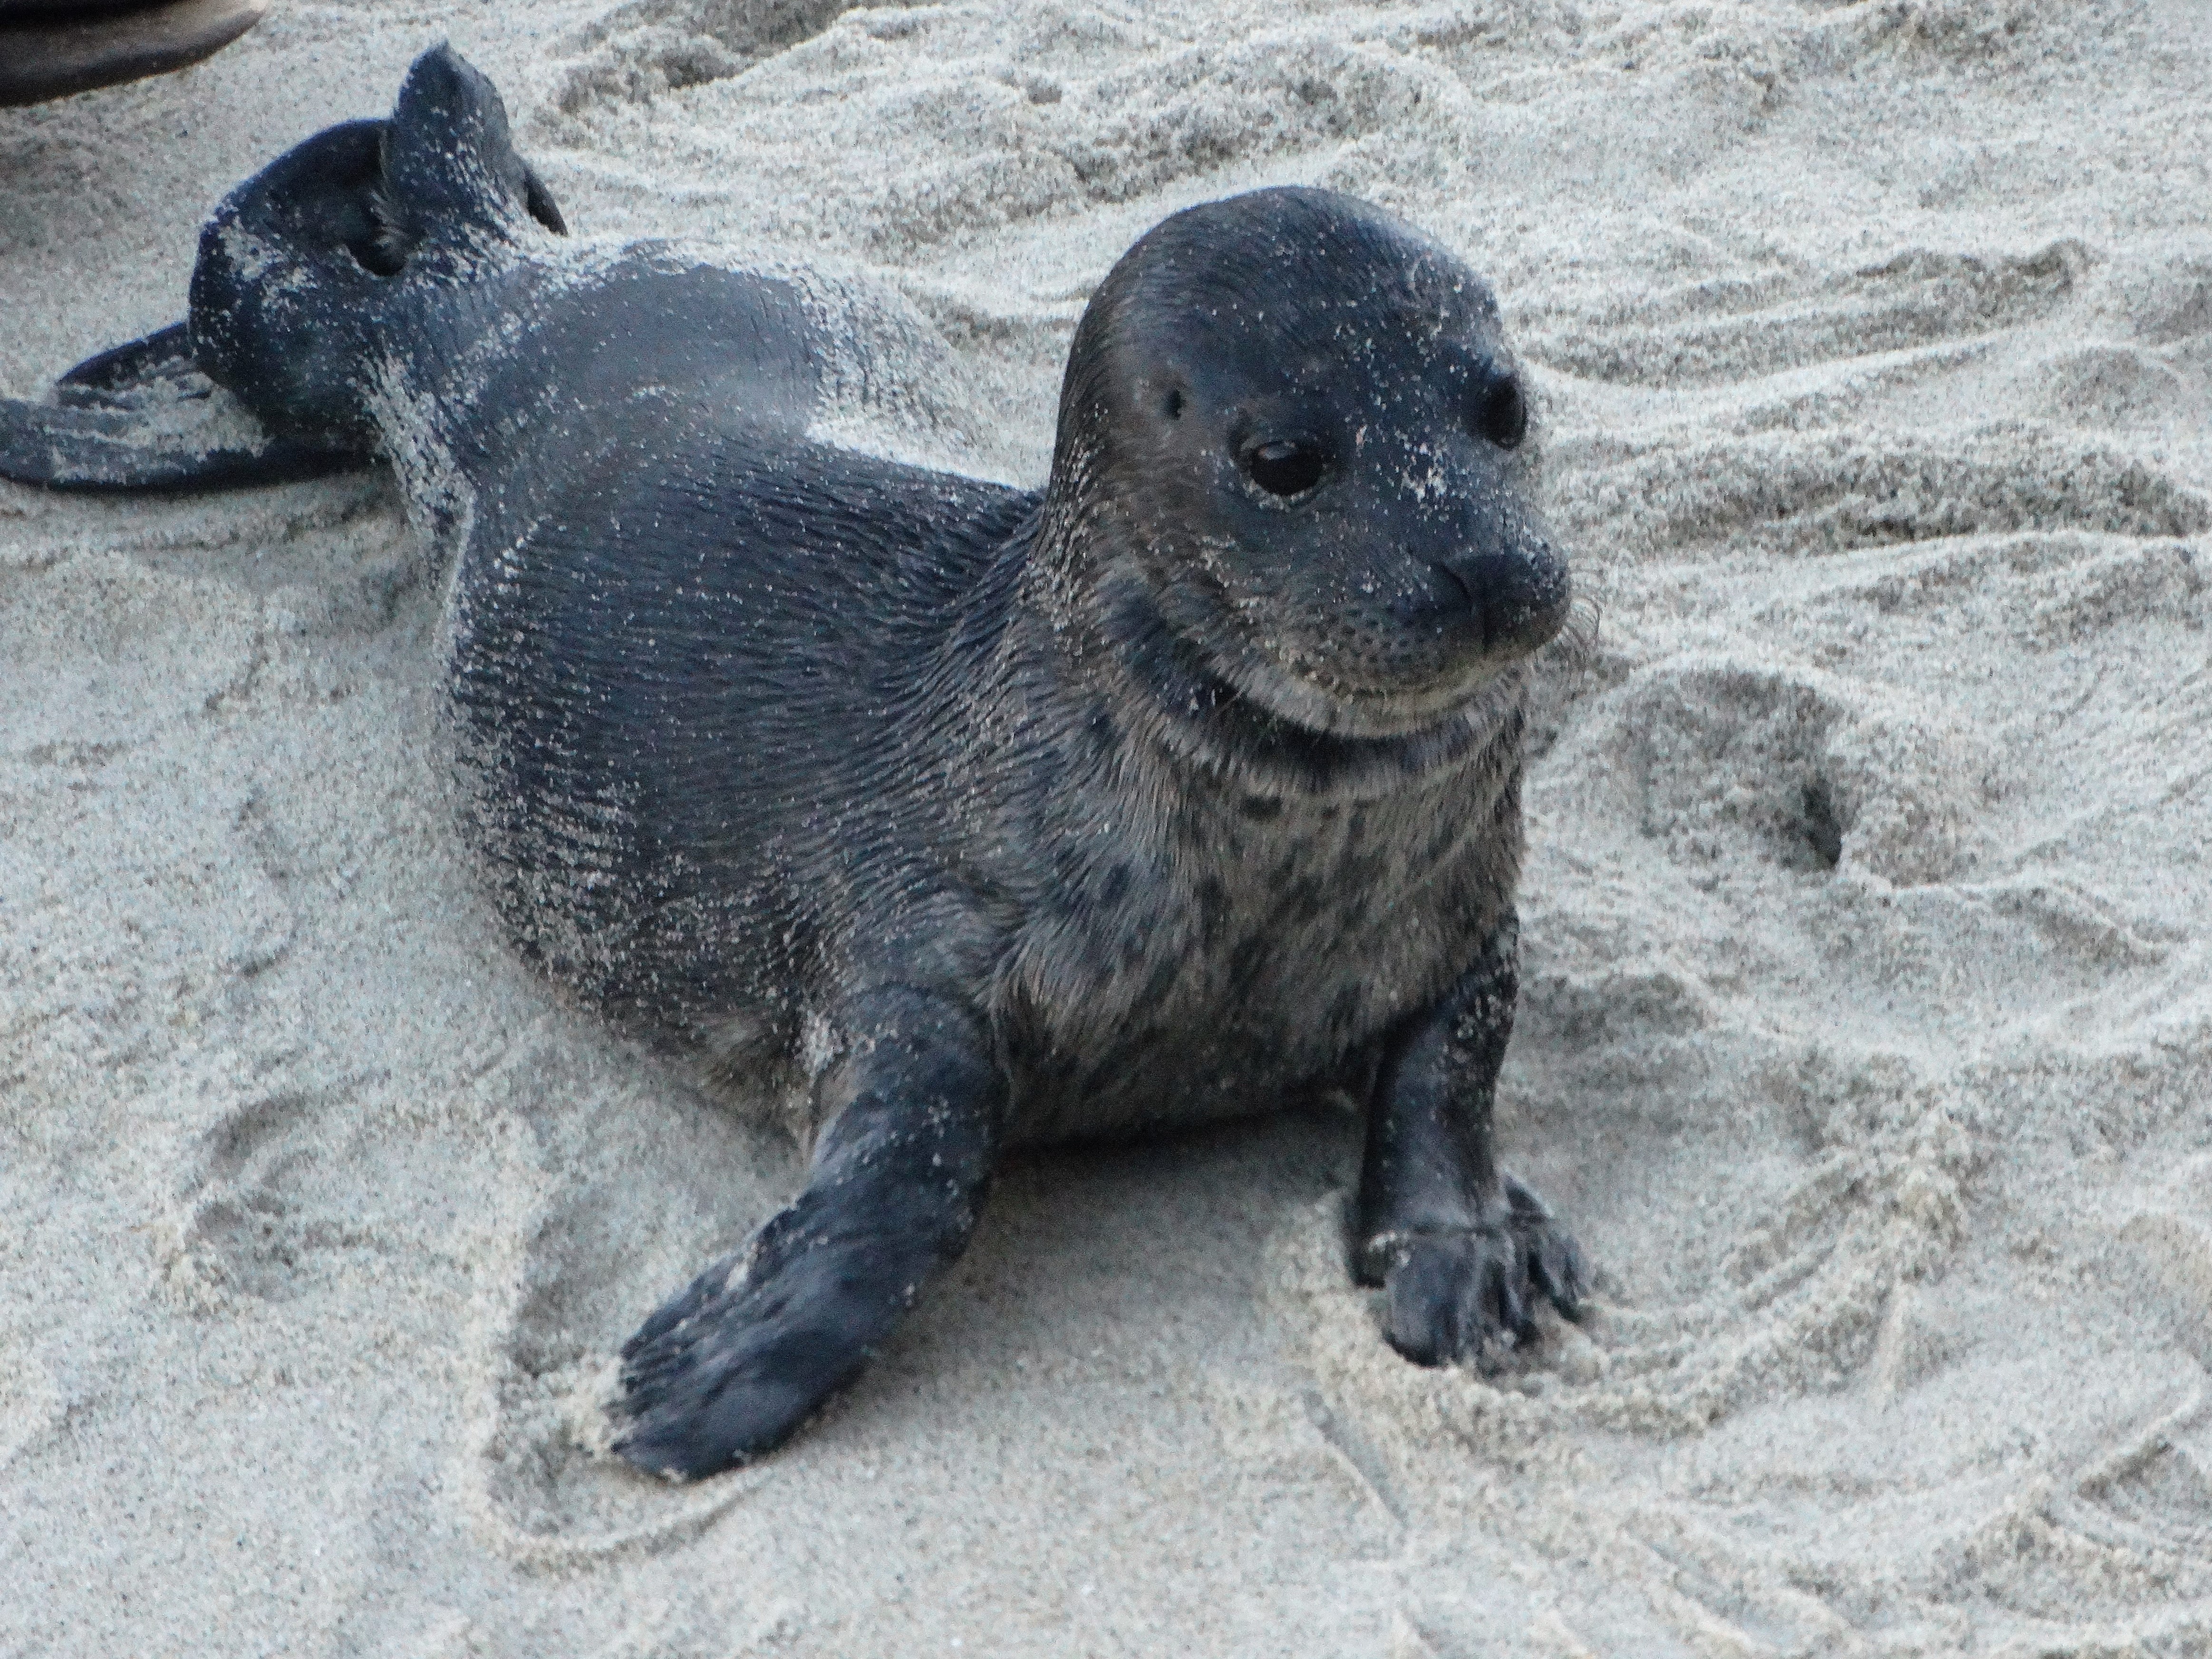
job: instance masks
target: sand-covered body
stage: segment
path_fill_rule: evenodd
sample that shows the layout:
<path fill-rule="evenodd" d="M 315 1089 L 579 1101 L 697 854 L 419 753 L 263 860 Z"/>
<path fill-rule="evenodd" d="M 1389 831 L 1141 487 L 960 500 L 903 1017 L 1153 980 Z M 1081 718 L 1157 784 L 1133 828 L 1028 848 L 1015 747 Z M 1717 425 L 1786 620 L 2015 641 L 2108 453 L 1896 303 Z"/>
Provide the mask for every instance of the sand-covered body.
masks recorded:
<path fill-rule="evenodd" d="M 1314 801 L 1235 784 L 1199 790 L 1123 740 L 1142 717 L 1098 693 L 1051 684 L 1017 605 L 1042 497 L 859 451 L 836 437 L 869 420 L 926 442 L 938 407 L 890 384 L 872 331 L 902 320 L 895 302 L 811 275 L 744 270 L 714 252 L 666 246 L 566 251 L 507 265 L 392 324 L 375 419 L 423 529 L 450 556 L 448 678 L 470 833 L 514 938 L 561 985 L 635 1028 L 665 1036 L 743 1084 L 803 1062 L 808 1021 L 827 1019 L 837 988 L 914 908 L 987 914 L 944 951 L 945 969 L 977 982 L 1022 1073 L 1014 1097 L 1016 1138 L 1082 1136 L 1274 1110 L 1360 1079 L 1364 1046 L 1443 988 L 1496 925 L 1500 826 L 1510 871 L 1521 682 L 1500 684 L 1421 787 L 1354 781 Z M 1156 787 L 1133 792 L 1127 774 L 1151 764 Z"/>

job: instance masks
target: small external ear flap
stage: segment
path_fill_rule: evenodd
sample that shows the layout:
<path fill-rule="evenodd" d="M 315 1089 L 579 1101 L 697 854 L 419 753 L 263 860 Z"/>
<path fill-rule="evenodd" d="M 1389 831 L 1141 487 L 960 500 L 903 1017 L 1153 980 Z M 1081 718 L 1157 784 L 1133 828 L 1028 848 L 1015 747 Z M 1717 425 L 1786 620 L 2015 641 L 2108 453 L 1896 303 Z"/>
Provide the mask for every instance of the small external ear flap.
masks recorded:
<path fill-rule="evenodd" d="M 492 83 L 446 44 L 419 56 L 403 82 L 382 141 L 383 203 L 412 236 L 430 242 L 453 240 L 453 232 L 473 229 L 502 234 L 523 213 L 556 231 L 564 229 L 550 196 L 513 149 L 505 106 Z"/>

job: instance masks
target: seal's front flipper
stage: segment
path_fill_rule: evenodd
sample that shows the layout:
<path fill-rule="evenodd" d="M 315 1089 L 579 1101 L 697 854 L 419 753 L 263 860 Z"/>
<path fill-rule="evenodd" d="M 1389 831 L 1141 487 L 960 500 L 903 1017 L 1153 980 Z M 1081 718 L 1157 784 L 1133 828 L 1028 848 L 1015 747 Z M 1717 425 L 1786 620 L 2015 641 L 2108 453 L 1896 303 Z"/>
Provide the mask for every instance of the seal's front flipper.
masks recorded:
<path fill-rule="evenodd" d="M 649 1319 L 623 1350 L 619 1452 L 641 1469 L 687 1479 L 712 1474 L 781 1443 L 831 1395 L 854 1377 L 926 1283 L 962 1253 L 979 1218 L 1001 1135 L 1008 1089 L 981 1018 L 957 1003 L 902 986 L 856 998 L 839 1015 L 848 1046 L 817 1082 L 817 1105 L 836 1113 L 818 1139 L 804 1193 L 763 1227 L 745 1250 L 715 1265 Z"/>
<path fill-rule="evenodd" d="M 319 476 L 366 464 L 366 456 L 271 433 L 239 400 L 208 379 L 193 358 L 185 324 L 179 324 L 87 359 L 59 379 L 50 403 L 0 399 L 0 477 L 52 489 L 74 490 L 205 489 L 276 483 Z"/>
<path fill-rule="evenodd" d="M 1498 1349 L 1530 1342 L 1537 1336 L 1536 1304 L 1547 1301 L 1565 1319 L 1579 1318 L 1589 1276 L 1584 1258 L 1574 1239 L 1534 1191 L 1496 1165 L 1492 1121 L 1496 1080 L 1509 1042 L 1517 993 L 1517 925 L 1509 911 L 1477 961 L 1437 1005 L 1408 1022 L 1389 1044 L 1370 1107 L 1353 1264 L 1358 1282 L 1382 1290 L 1384 1336 L 1406 1358 L 1425 1365 L 1484 1360 Z"/>

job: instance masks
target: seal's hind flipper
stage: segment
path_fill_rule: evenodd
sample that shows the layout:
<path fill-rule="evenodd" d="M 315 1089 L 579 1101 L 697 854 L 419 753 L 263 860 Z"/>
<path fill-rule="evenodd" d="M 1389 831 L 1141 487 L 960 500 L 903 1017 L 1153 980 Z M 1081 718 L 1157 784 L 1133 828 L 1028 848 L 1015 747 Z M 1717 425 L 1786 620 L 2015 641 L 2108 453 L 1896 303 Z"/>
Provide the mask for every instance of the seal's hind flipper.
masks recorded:
<path fill-rule="evenodd" d="M 190 343 L 188 325 L 179 322 L 141 338 L 107 349 L 82 362 L 58 379 L 52 394 L 55 401 L 66 406 L 124 409 L 144 407 L 149 398 L 165 402 L 174 400 L 170 387 L 199 373 Z"/>
<path fill-rule="evenodd" d="M 203 399 L 157 412 L 0 400 L 0 477 L 60 490 L 112 491 L 139 489 L 200 490 L 274 483 L 321 476 L 364 465 L 362 457 L 331 452 L 269 434 L 229 395 L 211 388 Z"/>
<path fill-rule="evenodd" d="M 272 434 L 236 398 L 211 381 L 195 362 L 185 324 L 179 324 L 86 360 L 59 378 L 49 403 L 0 399 L 0 477 L 53 489 L 75 490 L 208 489 L 291 481 L 365 465 L 367 457 Z"/>
<path fill-rule="evenodd" d="M 556 234 L 567 235 L 566 223 L 545 182 L 514 149 L 506 109 L 494 85 L 447 43 L 421 53 L 410 68 L 381 137 L 382 202 L 387 210 L 401 218 L 410 243 L 465 243 L 472 234 L 509 240 L 524 216 Z"/>

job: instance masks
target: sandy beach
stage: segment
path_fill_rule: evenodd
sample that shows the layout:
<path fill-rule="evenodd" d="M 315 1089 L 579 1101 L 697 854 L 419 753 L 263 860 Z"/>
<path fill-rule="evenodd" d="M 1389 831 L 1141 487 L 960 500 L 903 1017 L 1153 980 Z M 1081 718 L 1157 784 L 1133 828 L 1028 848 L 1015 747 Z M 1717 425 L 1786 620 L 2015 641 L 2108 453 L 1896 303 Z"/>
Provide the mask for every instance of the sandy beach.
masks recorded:
<path fill-rule="evenodd" d="M 730 1659 L 746 1655 L 2003 1656 L 2212 1656 L 2212 12 L 2195 0 L 1473 0 L 1455 5 L 985 0 L 844 9 L 832 0 L 493 0 L 462 6 L 279 2 L 268 23 L 197 70 L 0 116 L 0 395 L 34 397 L 76 359 L 179 317 L 198 224 L 227 188 L 325 124 L 385 112 L 410 58 L 447 37 L 495 79 L 572 226 L 849 270 L 900 291 L 940 334 L 968 470 L 1041 483 L 1062 356 L 1089 291 L 1137 234 L 1176 207 L 1266 183 L 1319 183 L 1370 198 L 1428 230 L 1491 278 L 1531 377 L 1553 516 L 1600 619 L 1595 649 L 1547 678 L 1529 787 L 1522 1009 L 1499 1101 L 1508 1159 L 1572 1218 L 1599 1275 L 1595 1313 L 1487 1376 L 1401 1362 L 1346 1277 L 1341 1217 L 1358 1126 L 1322 1109 L 1136 1146 L 1024 1153 L 1008 1166 L 976 1243 L 860 1384 L 777 1455 L 691 1487 L 642 1479 L 608 1453 L 601 1410 L 618 1344 L 661 1297 L 777 1208 L 799 1176 L 793 1146 L 557 1002 L 506 950 L 454 832 L 434 732 L 441 575 L 380 471 L 228 495 L 96 501 L 0 485 L 0 1655 Z"/>

